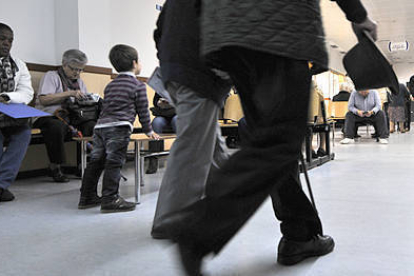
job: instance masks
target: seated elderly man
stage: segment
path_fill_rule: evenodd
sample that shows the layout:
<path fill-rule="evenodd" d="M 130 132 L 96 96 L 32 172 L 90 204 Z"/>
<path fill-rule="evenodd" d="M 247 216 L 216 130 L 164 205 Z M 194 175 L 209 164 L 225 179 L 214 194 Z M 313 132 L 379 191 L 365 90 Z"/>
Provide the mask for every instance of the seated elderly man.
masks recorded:
<path fill-rule="evenodd" d="M 367 123 L 373 125 L 379 138 L 379 142 L 383 144 L 389 144 L 387 139 L 389 135 L 385 113 L 381 109 L 381 103 L 379 95 L 376 90 L 361 90 L 359 91 L 353 91 L 350 97 L 348 104 L 349 111 L 346 115 L 344 134 L 345 138 L 341 142 L 341 144 L 348 144 L 355 138 L 357 129 L 356 126 L 359 123 Z"/>
<path fill-rule="evenodd" d="M 351 86 L 349 83 L 343 82 L 345 83 L 341 83 L 340 87 L 340 91 L 334 97 L 333 95 L 332 101 L 336 102 L 337 101 L 349 101 L 351 90 L 352 92 Z"/>
<path fill-rule="evenodd" d="M 27 119 L 14 119 L 0 112 L 0 202 L 12 201 L 15 197 L 8 189 L 17 176 L 21 163 L 24 157 L 31 138 L 31 132 Z M 10 53 L 14 37 L 12 29 L 6 25 L 0 22 L 0 103 L 5 104 L 11 103 L 28 104 L 32 99 L 34 93 L 31 84 L 31 78 L 25 63 L 19 59 L 11 56 Z"/>

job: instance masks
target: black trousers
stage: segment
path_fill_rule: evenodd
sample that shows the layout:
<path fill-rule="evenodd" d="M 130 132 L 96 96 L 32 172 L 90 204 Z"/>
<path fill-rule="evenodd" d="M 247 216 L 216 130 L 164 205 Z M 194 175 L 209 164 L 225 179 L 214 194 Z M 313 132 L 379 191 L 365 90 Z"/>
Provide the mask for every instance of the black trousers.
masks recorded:
<path fill-rule="evenodd" d="M 97 194 L 97 187 L 99 179 L 104 170 L 102 185 L 102 202 L 110 202 L 118 196 L 119 186 L 121 175 L 120 171 L 125 163 L 127 150 L 130 139 L 131 131 L 128 126 L 119 126 L 117 127 L 99 128 L 95 130 L 93 139 L 94 147 L 91 154 L 90 159 L 85 170 L 82 180 L 81 193 L 81 197 L 91 197 Z"/>
<path fill-rule="evenodd" d="M 281 220 L 281 232 L 287 238 L 300 241 L 309 239 L 314 235 L 322 232 L 322 227 L 318 216 L 298 183 L 297 162 L 305 134 L 311 76 L 306 62 L 234 47 L 224 51 L 225 69 L 230 75 L 240 95 L 243 109 L 248 127 L 241 150 L 232 155 L 222 168 L 214 173 L 206 186 L 206 197 L 186 209 L 171 215 L 169 229 L 171 234 L 176 239 L 194 243 L 202 253 L 217 252 L 228 242 L 254 213 L 269 195 L 272 195 L 273 204 L 277 218 Z"/>
<path fill-rule="evenodd" d="M 381 138 L 388 138 L 389 134 L 385 113 L 381 110 L 375 114 L 370 117 L 360 117 L 356 115 L 349 111 L 346 115 L 344 131 L 344 136 L 351 139 L 355 138 L 357 128 L 355 127 L 359 123 L 367 123 L 373 125 L 375 129 L 376 134 Z"/>
<path fill-rule="evenodd" d="M 40 128 L 44 139 L 47 151 L 48 156 L 51 163 L 59 164 L 63 164 L 65 161 L 64 141 L 70 141 L 72 135 L 68 126 L 56 117 L 54 115 L 49 117 L 42 117 L 36 120 L 33 126 L 36 128 Z M 92 136 L 94 127 L 97 121 L 88 121 L 76 127 L 81 131 L 84 136 Z"/>

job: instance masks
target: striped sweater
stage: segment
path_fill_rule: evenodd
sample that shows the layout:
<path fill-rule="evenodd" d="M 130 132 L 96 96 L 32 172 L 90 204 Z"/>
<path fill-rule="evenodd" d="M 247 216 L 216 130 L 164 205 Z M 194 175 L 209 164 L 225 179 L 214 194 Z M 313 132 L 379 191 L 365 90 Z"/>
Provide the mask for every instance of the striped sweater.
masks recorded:
<path fill-rule="evenodd" d="M 104 91 L 104 97 L 102 110 L 96 126 L 98 129 L 100 125 L 123 125 L 118 123 L 128 122 L 132 128 L 136 115 L 138 115 L 144 133 L 148 133 L 153 132 L 150 123 L 150 119 L 146 89 L 145 84 L 136 79 L 134 76 L 127 74 L 120 74 L 110 83 L 106 87 Z"/>

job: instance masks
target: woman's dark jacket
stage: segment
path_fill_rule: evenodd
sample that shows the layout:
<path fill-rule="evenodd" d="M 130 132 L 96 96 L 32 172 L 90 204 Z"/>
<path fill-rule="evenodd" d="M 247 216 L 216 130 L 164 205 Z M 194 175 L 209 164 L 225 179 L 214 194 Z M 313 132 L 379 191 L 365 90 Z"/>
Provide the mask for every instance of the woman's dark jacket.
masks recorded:
<path fill-rule="evenodd" d="M 171 81 L 177 82 L 188 87 L 193 90 L 200 96 L 205 98 L 209 98 L 221 105 L 224 97 L 230 91 L 230 83 L 220 78 L 202 63 L 200 59 L 199 20 L 199 11 L 197 7 L 199 0 L 167 0 L 163 7 L 157 22 L 157 28 L 154 33 L 154 38 L 158 52 L 162 77 L 164 83 Z"/>
<path fill-rule="evenodd" d="M 399 89 L 398 94 L 391 95 L 390 100 L 389 106 L 397 107 L 400 106 L 405 106 L 405 103 L 410 100 L 410 93 L 407 88 L 404 84 L 400 83 L 399 85 Z"/>

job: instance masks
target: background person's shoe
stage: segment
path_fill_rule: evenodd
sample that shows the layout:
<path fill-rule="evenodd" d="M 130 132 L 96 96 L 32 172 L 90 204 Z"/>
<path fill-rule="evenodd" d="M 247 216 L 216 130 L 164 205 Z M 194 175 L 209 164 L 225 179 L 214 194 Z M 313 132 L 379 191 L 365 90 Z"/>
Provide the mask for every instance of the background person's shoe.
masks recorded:
<path fill-rule="evenodd" d="M 104 202 L 104 200 L 101 204 L 101 213 L 107 213 L 122 212 L 126 212 L 135 210 L 136 204 L 132 202 L 125 201 L 122 197 L 118 196 L 116 198 L 109 202 Z"/>
<path fill-rule="evenodd" d="M 379 143 L 384 144 L 388 144 L 388 140 L 383 138 L 380 138 L 379 141 Z"/>
<path fill-rule="evenodd" d="M 11 201 L 15 199 L 15 196 L 7 189 L 0 188 L 0 202 L 2 202 Z"/>
<path fill-rule="evenodd" d="M 354 139 L 349 138 L 345 138 L 339 142 L 342 144 L 348 144 L 354 141 L 352 140 Z"/>
<path fill-rule="evenodd" d="M 55 182 L 62 183 L 64 183 L 69 182 L 69 178 L 63 174 L 59 168 L 54 168 L 56 169 L 51 170 L 51 176 Z"/>
<path fill-rule="evenodd" d="M 308 257 L 312 257 L 325 255 L 333 251 L 335 245 L 333 239 L 329 236 L 317 235 L 310 240 L 305 242 L 301 242 L 288 240 L 284 237 L 279 241 L 277 262 L 283 265 L 293 265 L 300 262 Z"/>
<path fill-rule="evenodd" d="M 146 169 L 146 174 L 153 174 L 157 172 L 158 168 L 158 159 L 155 157 L 149 157 L 149 161 L 147 171 Z"/>
<path fill-rule="evenodd" d="M 317 156 L 320 157 L 326 156 L 327 155 L 326 151 L 321 148 L 319 148 L 317 152 Z"/>
<path fill-rule="evenodd" d="M 101 197 L 95 195 L 91 197 L 85 197 L 81 196 L 80 199 L 78 206 L 78 209 L 86 209 L 98 206 L 100 206 L 102 201 Z"/>

